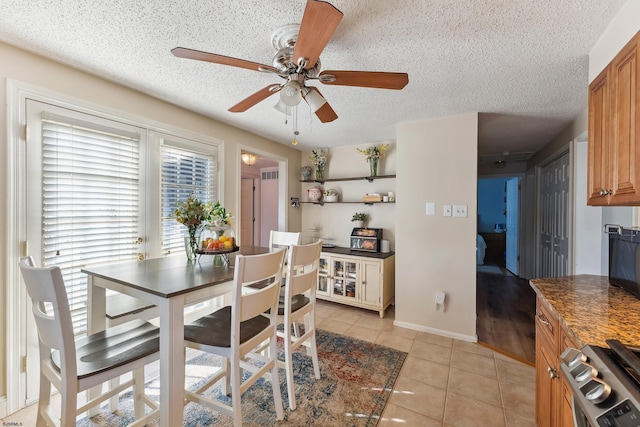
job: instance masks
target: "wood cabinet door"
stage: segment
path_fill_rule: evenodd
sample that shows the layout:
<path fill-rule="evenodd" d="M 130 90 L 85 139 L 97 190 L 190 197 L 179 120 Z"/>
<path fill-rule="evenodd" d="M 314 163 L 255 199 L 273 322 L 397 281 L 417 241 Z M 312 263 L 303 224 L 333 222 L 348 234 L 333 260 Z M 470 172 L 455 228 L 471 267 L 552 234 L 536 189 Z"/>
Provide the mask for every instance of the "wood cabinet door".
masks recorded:
<path fill-rule="evenodd" d="M 361 284 L 361 298 L 360 302 L 377 308 L 381 306 L 382 282 L 381 261 L 362 261 L 361 275 L 362 279 Z"/>
<path fill-rule="evenodd" d="M 640 202 L 640 141 L 638 130 L 640 123 L 640 97 L 638 84 L 640 80 L 640 71 L 638 57 L 638 43 L 640 39 L 639 32 L 623 49 L 612 62 L 610 73 L 612 105 L 612 123 L 611 143 L 612 153 L 610 161 L 612 174 L 611 179 L 611 191 L 609 203 L 613 205 L 636 204 Z"/>
<path fill-rule="evenodd" d="M 608 197 L 604 192 L 608 193 L 609 173 L 608 160 L 609 156 L 610 114 L 610 97 L 609 66 L 589 85 L 588 104 L 588 151 L 587 204 L 594 206 L 608 204 Z"/>
<path fill-rule="evenodd" d="M 557 371 L 555 362 L 556 358 L 555 352 L 549 348 L 553 346 L 551 346 L 544 335 L 538 333 L 538 328 L 536 328 L 536 419 L 537 427 L 553 427 L 557 425 L 557 396 L 558 378 L 554 376 Z"/>

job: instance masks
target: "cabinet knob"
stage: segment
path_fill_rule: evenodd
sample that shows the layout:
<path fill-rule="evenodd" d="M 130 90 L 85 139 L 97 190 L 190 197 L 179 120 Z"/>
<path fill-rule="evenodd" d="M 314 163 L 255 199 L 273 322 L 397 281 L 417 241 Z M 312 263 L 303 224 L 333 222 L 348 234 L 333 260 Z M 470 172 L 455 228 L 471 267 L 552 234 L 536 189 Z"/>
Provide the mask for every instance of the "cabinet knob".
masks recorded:
<path fill-rule="evenodd" d="M 550 324 L 546 318 L 542 315 L 538 315 L 537 318 L 538 321 L 546 326 L 550 326 Z"/>
<path fill-rule="evenodd" d="M 557 373 L 552 367 L 548 366 L 547 369 L 549 376 L 551 379 L 558 378 L 558 374 Z"/>

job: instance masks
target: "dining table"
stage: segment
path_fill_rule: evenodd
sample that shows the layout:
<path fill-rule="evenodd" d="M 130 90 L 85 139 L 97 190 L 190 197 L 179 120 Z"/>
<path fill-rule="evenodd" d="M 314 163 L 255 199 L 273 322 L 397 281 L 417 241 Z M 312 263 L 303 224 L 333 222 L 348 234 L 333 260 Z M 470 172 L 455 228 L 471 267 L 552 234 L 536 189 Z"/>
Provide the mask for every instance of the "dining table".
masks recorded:
<path fill-rule="evenodd" d="M 84 267 L 80 270 L 88 276 L 88 333 L 100 332 L 106 328 L 106 290 L 108 289 L 146 301 L 159 307 L 160 349 L 160 368 L 159 372 L 160 388 L 159 396 L 160 412 L 160 426 L 171 427 L 183 425 L 185 374 L 184 328 L 184 308 L 190 305 L 232 293 L 233 285 L 235 257 L 238 253 L 245 256 L 269 252 L 269 248 L 254 246 L 240 246 L 238 252 L 232 255 L 228 263 L 217 263 L 214 256 L 202 257 L 195 261 L 188 261 L 184 253 L 162 257 L 97 265 Z"/>

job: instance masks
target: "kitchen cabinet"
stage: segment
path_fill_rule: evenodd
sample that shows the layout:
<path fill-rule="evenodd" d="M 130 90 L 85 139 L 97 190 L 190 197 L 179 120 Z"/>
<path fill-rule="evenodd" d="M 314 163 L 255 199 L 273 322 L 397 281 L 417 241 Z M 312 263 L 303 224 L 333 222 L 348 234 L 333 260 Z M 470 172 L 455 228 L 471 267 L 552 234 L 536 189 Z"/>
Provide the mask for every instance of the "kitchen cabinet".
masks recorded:
<path fill-rule="evenodd" d="M 572 396 L 571 389 L 559 372 L 560 356 L 567 347 L 578 347 L 575 343 L 561 326 L 558 318 L 541 298 L 538 298 L 536 308 L 536 416 L 536 422 L 539 427 L 573 427 Z"/>
<path fill-rule="evenodd" d="M 587 179 L 588 193 L 588 205 L 596 206 L 613 205 L 640 205 L 640 85 L 640 65 L 638 60 L 640 37 L 640 31 L 632 39 L 589 86 L 588 121 L 588 175 Z"/>
<path fill-rule="evenodd" d="M 364 194 L 349 194 L 346 188 L 340 196 L 340 200 L 336 202 L 326 202 L 322 200 L 318 201 L 303 201 L 300 203 L 307 203 L 320 205 L 342 203 L 354 203 L 370 205 L 375 204 L 391 204 L 395 202 L 393 199 L 387 202 L 378 201 L 372 202 L 363 202 L 361 199 Z M 335 178 L 320 180 L 301 180 L 300 182 L 309 184 L 312 183 L 324 184 L 330 182 L 340 182 L 361 181 L 365 180 L 371 183 L 376 180 L 383 179 L 395 179 L 397 175 L 381 175 L 379 176 L 350 177 L 340 178 Z M 383 193 L 382 196 L 387 195 L 387 193 Z"/>
<path fill-rule="evenodd" d="M 386 309 L 393 301 L 395 294 L 395 255 L 391 253 L 359 253 L 346 248 L 325 248 L 321 254 L 319 265 L 316 298 L 377 311 L 383 318 Z"/>

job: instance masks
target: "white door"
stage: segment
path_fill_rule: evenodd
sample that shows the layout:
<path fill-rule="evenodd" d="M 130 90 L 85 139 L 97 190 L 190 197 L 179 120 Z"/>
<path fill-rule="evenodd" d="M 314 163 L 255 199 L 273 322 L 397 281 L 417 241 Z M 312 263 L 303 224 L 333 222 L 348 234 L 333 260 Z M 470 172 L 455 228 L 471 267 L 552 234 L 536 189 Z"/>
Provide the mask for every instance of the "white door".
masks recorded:
<path fill-rule="evenodd" d="M 569 187 L 570 183 L 569 154 L 567 153 L 541 169 L 540 192 L 539 249 L 538 277 L 560 277 L 568 274 L 569 242 L 568 228 L 569 218 Z"/>
<path fill-rule="evenodd" d="M 145 221 L 146 211 L 144 184 L 144 151 L 140 146 L 140 137 L 145 133 L 142 129 L 98 118 L 63 108 L 28 100 L 26 105 L 27 127 L 26 160 L 26 187 L 25 205 L 27 214 L 26 233 L 29 253 L 41 267 L 55 265 L 61 267 L 67 290 L 76 335 L 86 332 L 86 307 L 87 277 L 79 271 L 86 265 L 135 258 L 146 253 Z M 38 395 L 38 340 L 32 316 L 27 316 L 27 348 L 26 404 L 35 401 Z"/>
<path fill-rule="evenodd" d="M 255 205 L 254 200 L 255 192 L 254 179 L 250 178 L 241 178 L 241 209 L 240 226 L 241 246 L 250 245 L 254 245 Z"/>
<path fill-rule="evenodd" d="M 519 228 L 519 178 L 510 178 L 506 184 L 506 268 L 515 275 L 519 275 L 519 246 L 518 242 Z"/>

